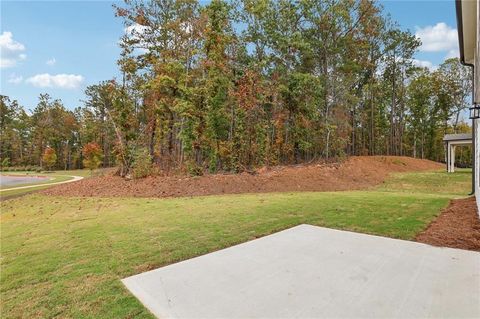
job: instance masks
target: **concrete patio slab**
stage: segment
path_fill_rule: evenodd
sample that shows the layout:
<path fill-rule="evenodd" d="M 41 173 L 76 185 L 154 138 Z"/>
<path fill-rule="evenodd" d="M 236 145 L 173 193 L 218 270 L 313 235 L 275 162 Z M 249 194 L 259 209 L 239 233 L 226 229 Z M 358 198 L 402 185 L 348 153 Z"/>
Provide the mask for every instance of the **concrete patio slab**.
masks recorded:
<path fill-rule="evenodd" d="M 122 283 L 158 318 L 370 318 L 480 318 L 480 253 L 455 249 L 433 247 L 418 243 L 306 225 L 301 225 L 259 239 L 124 279 Z"/>

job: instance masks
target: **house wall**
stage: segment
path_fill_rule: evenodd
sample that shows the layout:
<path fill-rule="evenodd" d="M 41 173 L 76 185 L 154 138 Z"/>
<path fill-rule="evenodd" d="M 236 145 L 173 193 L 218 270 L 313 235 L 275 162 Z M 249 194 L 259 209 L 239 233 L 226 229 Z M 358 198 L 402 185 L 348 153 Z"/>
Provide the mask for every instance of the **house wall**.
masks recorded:
<path fill-rule="evenodd" d="M 476 10 L 477 17 L 476 22 L 476 48 L 475 52 L 474 75 L 474 90 L 473 99 L 473 103 L 480 106 L 480 21 L 480 6 L 477 1 Z M 478 208 L 477 213 L 478 211 L 480 217 L 480 119 L 475 119 L 473 125 L 474 132 L 475 138 L 475 172 L 474 172 L 476 181 L 475 182 L 475 194 Z"/>

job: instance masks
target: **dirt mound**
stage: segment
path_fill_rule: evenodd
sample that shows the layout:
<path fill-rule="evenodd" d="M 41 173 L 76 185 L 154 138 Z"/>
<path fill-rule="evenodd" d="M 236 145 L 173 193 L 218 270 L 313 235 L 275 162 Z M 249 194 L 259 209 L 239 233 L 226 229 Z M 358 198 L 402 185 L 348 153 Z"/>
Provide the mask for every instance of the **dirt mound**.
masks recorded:
<path fill-rule="evenodd" d="M 352 157 L 342 163 L 328 164 L 316 164 L 276 167 L 259 170 L 253 174 L 248 173 L 236 174 L 218 174 L 195 177 L 181 177 L 177 176 L 159 177 L 150 177 L 138 180 L 128 181 L 120 177 L 111 175 L 85 179 L 81 181 L 50 188 L 42 193 L 52 195 L 77 196 L 122 197 L 126 196 L 141 197 L 170 197 L 224 194 L 299 191 L 333 191 L 363 189 L 383 182 L 389 173 L 394 172 L 416 171 L 440 169 L 444 166 L 432 161 L 401 157 L 371 156 L 373 157 Z"/>
<path fill-rule="evenodd" d="M 480 219 L 478 219 L 476 202 L 474 197 L 469 197 L 471 198 L 452 200 L 449 206 L 443 210 L 440 216 L 435 220 L 421 233 L 416 237 L 416 241 L 425 243 L 436 246 L 457 248 L 480 251 Z"/>

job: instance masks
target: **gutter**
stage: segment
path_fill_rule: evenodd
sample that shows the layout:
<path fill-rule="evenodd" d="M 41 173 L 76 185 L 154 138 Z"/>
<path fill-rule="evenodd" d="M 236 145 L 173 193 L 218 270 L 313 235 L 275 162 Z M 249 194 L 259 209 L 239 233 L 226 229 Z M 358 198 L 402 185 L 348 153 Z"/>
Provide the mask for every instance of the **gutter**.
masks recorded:
<path fill-rule="evenodd" d="M 459 46 L 460 56 L 460 60 L 461 64 L 470 67 L 474 68 L 474 64 L 466 63 L 465 60 L 464 49 L 463 30 L 463 26 L 462 5 L 462 0 L 455 0 L 456 14 L 457 26 L 458 34 Z"/>

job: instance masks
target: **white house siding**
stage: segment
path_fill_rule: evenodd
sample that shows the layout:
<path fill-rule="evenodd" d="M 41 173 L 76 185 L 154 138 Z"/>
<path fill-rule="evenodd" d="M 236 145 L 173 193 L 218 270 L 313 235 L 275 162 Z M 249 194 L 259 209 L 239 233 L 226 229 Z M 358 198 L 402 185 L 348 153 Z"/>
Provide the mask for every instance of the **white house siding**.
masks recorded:
<path fill-rule="evenodd" d="M 477 1 L 476 10 L 477 16 L 476 23 L 476 44 L 474 68 L 474 104 L 480 107 L 480 22 L 480 6 Z M 475 190 L 476 199 L 478 208 L 477 212 L 478 212 L 480 217 L 480 119 L 476 119 L 473 124 L 473 128 L 475 133 L 475 172 L 474 172 L 476 181 Z"/>

